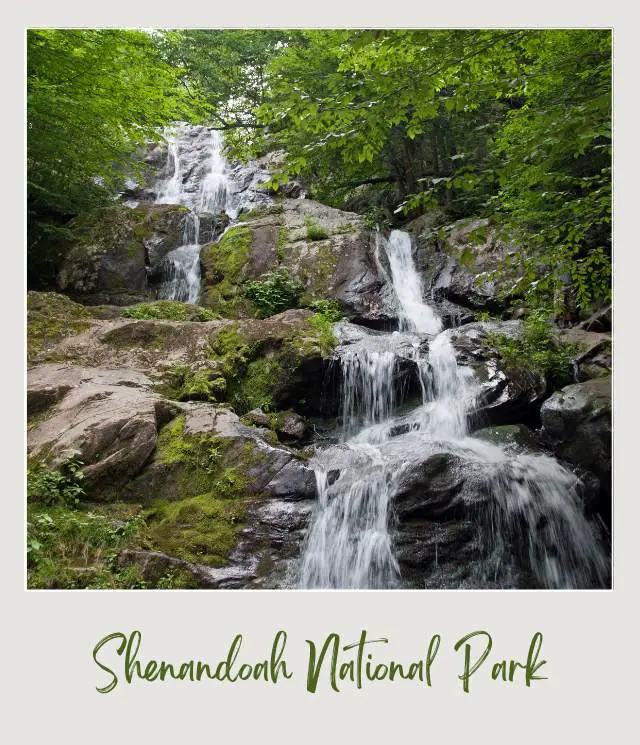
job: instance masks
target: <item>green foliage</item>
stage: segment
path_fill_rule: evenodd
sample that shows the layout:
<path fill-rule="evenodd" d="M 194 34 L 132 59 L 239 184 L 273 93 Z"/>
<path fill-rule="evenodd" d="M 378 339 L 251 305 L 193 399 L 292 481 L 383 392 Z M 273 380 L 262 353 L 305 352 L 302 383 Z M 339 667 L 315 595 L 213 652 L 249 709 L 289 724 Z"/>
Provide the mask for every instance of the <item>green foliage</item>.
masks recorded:
<path fill-rule="evenodd" d="M 75 507 L 85 495 L 83 484 L 83 474 L 81 470 L 83 464 L 75 455 L 59 465 L 59 470 L 50 470 L 44 463 L 38 462 L 27 468 L 27 495 L 28 501 L 37 503 L 47 506 L 63 506 L 69 508 Z"/>
<path fill-rule="evenodd" d="M 309 306 L 314 311 L 316 315 L 322 315 L 331 323 L 342 320 L 344 316 L 340 302 L 336 300 L 331 300 L 323 299 L 312 302 Z"/>
<path fill-rule="evenodd" d="M 216 566 L 224 565 L 227 561 L 228 556 L 237 543 L 237 534 L 242 525 L 246 510 L 242 502 L 227 498 L 221 498 L 215 490 L 211 492 L 175 501 L 158 501 L 147 514 L 150 540 L 157 549 L 176 557 L 187 561 Z"/>
<path fill-rule="evenodd" d="M 267 68 L 270 94 L 256 111 L 257 120 L 270 129 L 264 144 L 287 151 L 285 166 L 273 182 L 301 174 L 310 184 L 316 198 L 340 207 L 347 198 L 356 203 L 365 188 L 369 205 L 379 214 L 366 217 L 371 227 L 394 208 L 397 215 L 413 215 L 440 205 L 453 217 L 497 213 L 505 236 L 524 247 L 514 259 L 524 267 L 517 294 L 547 299 L 557 293 L 566 275 L 572 283 L 577 304 L 583 310 L 610 297 L 611 205 L 611 32 L 598 30 L 453 30 L 306 30 L 279 51 Z"/>
<path fill-rule="evenodd" d="M 327 238 L 329 234 L 325 228 L 308 216 L 305 220 L 307 238 L 312 241 L 323 240 Z"/>
<path fill-rule="evenodd" d="M 88 511 L 72 510 L 60 504 L 47 507 L 30 503 L 28 510 L 27 535 L 27 583 L 30 588 L 67 588 L 107 588 L 130 589 L 146 586 L 139 573 L 135 568 L 116 569 L 116 556 L 123 548 L 138 546 L 144 535 L 145 524 L 135 505 L 118 505 L 118 515 L 110 514 L 116 506 L 101 508 L 95 507 Z"/>
<path fill-rule="evenodd" d="M 337 301 L 324 300 L 320 300 L 313 303 L 311 306 L 316 312 L 309 318 L 308 322 L 318 334 L 318 341 L 323 354 L 328 354 L 336 346 L 337 341 L 333 332 L 333 324 L 343 318 L 343 314 L 340 305 Z"/>
<path fill-rule="evenodd" d="M 243 295 L 252 302 L 257 309 L 259 317 L 264 318 L 274 315 L 287 309 L 296 307 L 302 288 L 299 282 L 293 279 L 286 269 L 282 268 L 265 274 L 259 279 L 245 284 L 243 288 Z"/>
<path fill-rule="evenodd" d="M 200 109 L 198 98 L 189 96 L 182 82 L 185 68 L 165 62 L 157 46 L 161 32 L 148 33 L 136 30 L 104 29 L 32 29 L 27 32 L 27 194 L 30 262 L 42 269 L 46 261 L 47 245 L 69 217 L 97 204 L 107 203 L 120 190 L 125 179 L 131 175 L 142 176 L 142 168 L 132 157 L 138 148 L 160 137 L 159 128 L 175 120 L 191 119 Z"/>
<path fill-rule="evenodd" d="M 170 397 L 182 401 L 190 400 L 203 401 L 223 401 L 226 388 L 226 382 L 222 376 L 208 368 L 194 369 L 185 363 L 176 361 L 166 371 L 166 385 L 163 392 Z"/>
<path fill-rule="evenodd" d="M 124 309 L 121 316 L 141 320 L 161 319 L 170 320 L 203 322 L 215 320 L 216 314 L 208 308 L 188 304 L 176 301 L 166 300 L 160 300 L 155 302 L 141 303 Z"/>
<path fill-rule="evenodd" d="M 564 385 L 572 380 L 572 362 L 576 355 L 577 350 L 575 345 L 560 342 L 557 338 L 549 313 L 540 309 L 531 312 L 524 322 L 521 334 L 514 339 L 499 333 L 489 333 L 484 343 L 496 353 L 497 353 L 506 369 L 523 368 L 546 375 L 551 385 Z"/>
<path fill-rule="evenodd" d="M 568 31 L 538 32 L 528 37 L 524 50 L 529 61 L 525 68 L 527 89 L 524 105 L 509 112 L 496 138 L 496 151 L 504 163 L 500 171 L 500 188 L 493 202 L 508 232 L 525 245 L 530 255 L 523 265 L 523 284 L 528 293 L 554 295 L 570 279 L 578 307 L 587 310 L 593 302 L 610 300 L 611 269 L 611 35 L 609 31 L 572 30 Z"/>
<path fill-rule="evenodd" d="M 186 84 L 190 93 L 196 98 L 205 102 L 206 116 L 213 127 L 224 131 L 227 144 L 239 147 L 252 154 L 258 154 L 263 126 L 257 121 L 256 112 L 268 93 L 267 67 L 282 45 L 296 36 L 298 32 L 273 29 L 185 29 L 166 32 L 159 37 L 158 42 L 167 60 L 175 66 L 186 70 Z"/>

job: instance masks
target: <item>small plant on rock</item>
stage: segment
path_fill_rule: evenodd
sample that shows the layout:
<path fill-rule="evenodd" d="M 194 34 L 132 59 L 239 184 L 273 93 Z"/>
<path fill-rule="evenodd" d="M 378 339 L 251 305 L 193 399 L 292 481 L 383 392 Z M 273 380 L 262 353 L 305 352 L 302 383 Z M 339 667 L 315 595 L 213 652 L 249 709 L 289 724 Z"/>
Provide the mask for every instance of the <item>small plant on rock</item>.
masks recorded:
<path fill-rule="evenodd" d="M 56 470 L 49 470 L 44 463 L 37 463 L 29 467 L 27 471 L 27 493 L 28 501 L 37 502 L 45 506 L 64 506 L 68 508 L 75 507 L 85 494 L 82 484 L 83 476 L 81 469 L 83 464 L 74 454 Z"/>
<path fill-rule="evenodd" d="M 484 343 L 498 354 L 504 366 L 509 369 L 524 368 L 540 373 L 548 377 L 552 383 L 563 385 L 571 380 L 572 361 L 577 351 L 576 345 L 559 342 L 556 336 L 549 312 L 543 309 L 535 309 L 524 321 L 522 331 L 519 336 L 512 338 L 500 333 L 488 333 Z"/>
<path fill-rule="evenodd" d="M 252 301 L 258 312 L 259 317 L 265 318 L 274 315 L 287 309 L 296 307 L 298 303 L 298 298 L 302 290 L 301 284 L 297 280 L 293 279 L 288 271 L 284 269 L 280 269 L 265 274 L 258 280 L 247 283 L 244 287 L 243 293 L 245 297 Z"/>

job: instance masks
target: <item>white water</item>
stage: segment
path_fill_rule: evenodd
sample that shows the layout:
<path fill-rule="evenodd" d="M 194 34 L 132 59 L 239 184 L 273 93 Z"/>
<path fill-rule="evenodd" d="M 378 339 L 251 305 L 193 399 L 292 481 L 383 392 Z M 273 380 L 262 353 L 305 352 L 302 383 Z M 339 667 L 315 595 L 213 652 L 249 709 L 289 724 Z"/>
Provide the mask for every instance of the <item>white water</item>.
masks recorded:
<path fill-rule="evenodd" d="M 230 182 L 227 174 L 228 166 L 223 154 L 223 141 L 218 131 L 202 128 L 198 129 L 186 125 L 175 127 L 167 133 L 168 151 L 167 172 L 157 185 L 156 203 L 185 205 L 190 210 L 185 216 L 183 227 L 182 245 L 167 254 L 164 261 L 165 280 L 159 291 L 159 298 L 198 303 L 200 291 L 200 217 L 204 214 L 214 215 L 223 211 L 235 217 L 229 203 Z"/>
<path fill-rule="evenodd" d="M 422 284 L 413 262 L 409 235 L 393 230 L 388 240 L 378 237 L 388 260 L 391 283 L 398 303 L 401 332 L 366 336 L 361 343 L 346 346 L 340 358 L 343 379 L 342 444 L 322 451 L 311 460 L 316 474 L 319 498 L 306 539 L 300 566 L 300 586 L 310 588 L 393 588 L 401 585 L 400 569 L 393 550 L 394 517 L 393 502 L 402 474 L 434 453 L 452 453 L 462 459 L 477 483 L 477 488 L 490 496 L 478 519 L 478 532 L 485 550 L 474 571 L 481 587 L 493 582 L 505 584 L 509 564 L 517 556 L 541 587 L 583 587 L 604 585 L 609 569 L 594 529 L 581 512 L 576 491 L 578 483 L 575 476 L 550 457 L 526 454 L 514 455 L 499 446 L 468 436 L 468 415 L 474 410 L 478 389 L 472 370 L 458 365 L 450 337 L 433 309 L 422 301 Z M 398 412 L 397 382 L 399 350 L 406 347 L 412 341 L 413 357 L 419 371 L 422 403 L 407 414 Z M 404 433 L 394 435 L 401 423 Z M 423 353 L 425 339 L 428 343 L 428 354 Z"/>

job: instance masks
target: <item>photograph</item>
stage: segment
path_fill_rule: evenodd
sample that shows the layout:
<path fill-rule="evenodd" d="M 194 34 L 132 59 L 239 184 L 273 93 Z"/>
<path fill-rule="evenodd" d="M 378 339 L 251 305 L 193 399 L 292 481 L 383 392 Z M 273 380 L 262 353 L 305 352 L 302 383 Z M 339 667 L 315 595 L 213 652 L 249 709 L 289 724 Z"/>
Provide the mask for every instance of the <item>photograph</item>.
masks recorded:
<path fill-rule="evenodd" d="M 276 28 L 32 27 L 25 29 L 26 403 L 25 588 L 31 590 L 609 590 L 613 588 L 612 377 L 612 34 L 611 28 Z"/>

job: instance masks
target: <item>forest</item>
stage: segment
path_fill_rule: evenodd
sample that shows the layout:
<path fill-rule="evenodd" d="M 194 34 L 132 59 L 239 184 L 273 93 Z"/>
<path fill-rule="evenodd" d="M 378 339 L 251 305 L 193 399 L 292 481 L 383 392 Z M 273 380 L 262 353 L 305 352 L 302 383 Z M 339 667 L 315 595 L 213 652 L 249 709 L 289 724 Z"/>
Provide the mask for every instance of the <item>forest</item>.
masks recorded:
<path fill-rule="evenodd" d="M 27 33 L 27 246 L 28 485 L 27 563 L 29 587 L 385 587 L 602 587 L 610 584 L 612 208 L 612 32 L 592 29 L 105 29 L 30 29 Z"/>
<path fill-rule="evenodd" d="M 283 148 L 287 154 L 282 170 L 272 175 L 275 186 L 299 175 L 320 202 L 366 213 L 373 223 L 398 225 L 435 203 L 454 218 L 471 215 L 494 216 L 504 231 L 527 244 L 528 255 L 523 264 L 523 291 L 547 298 L 569 278 L 579 309 L 610 299 L 611 270 L 611 40 L 610 31 L 462 31 L 316 31 L 204 30 L 155 32 L 105 30 L 29 31 L 28 44 L 28 193 L 30 284 L 45 286 L 56 266 L 49 243 L 75 214 L 117 195 L 133 161 L 134 150 L 172 121 L 204 122 L 223 132 L 232 157 L 247 158 Z"/>

